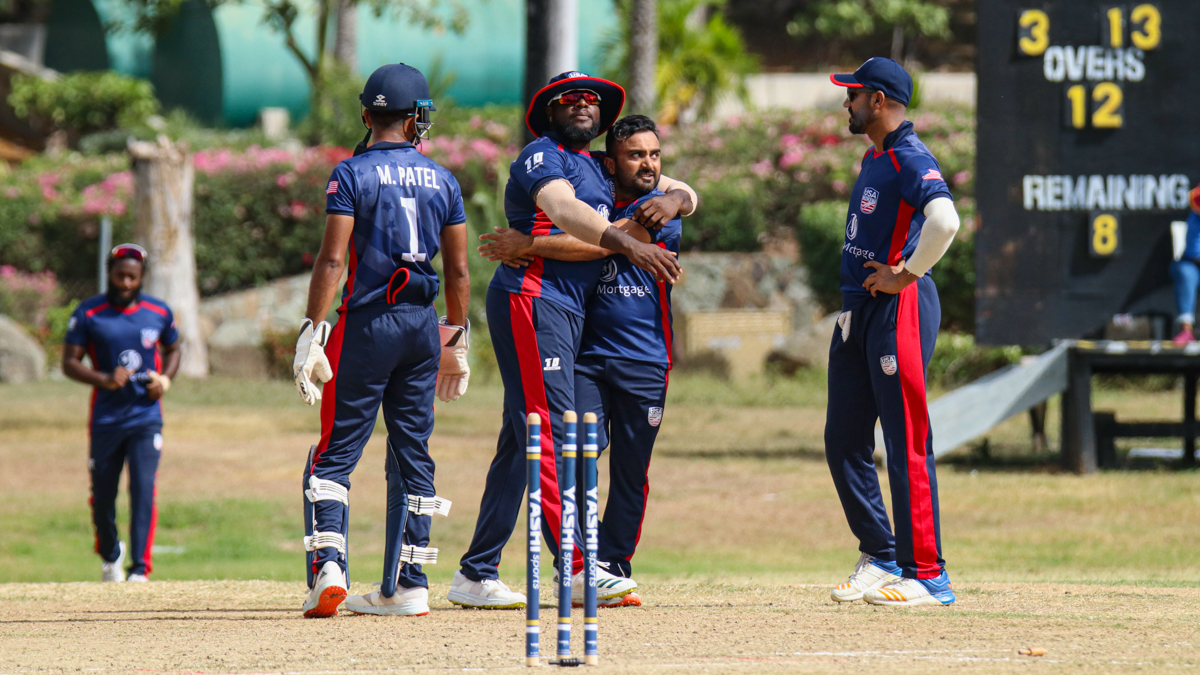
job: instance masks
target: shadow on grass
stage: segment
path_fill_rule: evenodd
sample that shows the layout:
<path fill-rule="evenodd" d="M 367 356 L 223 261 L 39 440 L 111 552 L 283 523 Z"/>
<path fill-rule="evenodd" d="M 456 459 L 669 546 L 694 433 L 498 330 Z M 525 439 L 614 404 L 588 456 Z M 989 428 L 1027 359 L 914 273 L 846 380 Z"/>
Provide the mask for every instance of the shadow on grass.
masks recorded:
<path fill-rule="evenodd" d="M 688 450 L 661 450 L 655 454 L 659 456 L 680 459 L 698 459 L 711 460 L 734 459 L 746 459 L 766 461 L 779 460 L 796 460 L 825 462 L 825 454 L 823 450 L 801 447 L 796 448 L 776 448 L 772 449 L 756 448 L 714 449 Z"/>

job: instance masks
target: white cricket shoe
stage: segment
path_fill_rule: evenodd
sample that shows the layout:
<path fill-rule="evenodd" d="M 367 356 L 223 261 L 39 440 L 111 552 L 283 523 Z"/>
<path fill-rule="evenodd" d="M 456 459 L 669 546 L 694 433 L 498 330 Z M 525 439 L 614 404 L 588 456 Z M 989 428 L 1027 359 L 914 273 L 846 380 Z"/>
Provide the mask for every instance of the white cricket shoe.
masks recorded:
<path fill-rule="evenodd" d="M 943 570 L 937 577 L 929 579 L 913 579 L 905 578 L 878 589 L 864 593 L 864 601 L 874 605 L 899 606 L 940 606 L 952 604 L 956 599 L 948 574 Z"/>
<path fill-rule="evenodd" d="M 637 589 L 638 585 L 633 579 L 616 576 L 607 571 L 608 563 L 600 562 L 597 566 L 597 576 L 596 581 L 598 606 L 602 601 L 617 598 L 622 598 Z M 583 605 L 584 597 L 584 575 L 582 571 L 573 575 L 572 580 L 572 605 L 577 606 Z M 559 577 L 557 569 L 554 575 L 554 596 L 558 598 L 559 586 Z"/>
<path fill-rule="evenodd" d="M 408 588 L 397 585 L 394 595 L 390 598 L 384 597 L 379 588 L 365 595 L 355 595 L 347 597 L 345 601 L 345 608 L 357 614 L 408 616 L 423 616 L 428 615 L 430 611 L 428 603 L 428 589 L 423 587 L 416 587 Z"/>
<path fill-rule="evenodd" d="M 853 602 L 863 598 L 865 592 L 874 590 L 895 582 L 901 579 L 901 569 L 893 562 L 881 560 L 863 552 L 856 564 L 854 572 L 850 576 L 847 581 L 834 588 L 831 592 L 832 600 L 839 602 Z"/>
<path fill-rule="evenodd" d="M 148 577 L 143 574 L 132 574 L 127 577 L 127 582 L 134 582 L 139 583 L 144 582 L 148 582 Z"/>
<path fill-rule="evenodd" d="M 119 555 L 116 561 L 102 563 L 102 582 L 125 582 L 125 574 L 122 566 L 125 558 L 126 548 L 124 542 L 119 542 Z"/>
<path fill-rule="evenodd" d="M 473 581 L 464 576 L 461 571 L 457 571 L 452 580 L 451 589 L 448 594 L 447 598 L 451 603 L 465 607 L 485 609 L 517 609 L 524 608 L 526 604 L 526 595 L 510 590 L 500 579 L 487 579 L 480 581 Z"/>
<path fill-rule="evenodd" d="M 347 596 L 345 576 L 337 562 L 331 560 L 324 563 L 306 600 L 302 607 L 305 618 L 326 618 L 338 615 L 337 607 Z"/>

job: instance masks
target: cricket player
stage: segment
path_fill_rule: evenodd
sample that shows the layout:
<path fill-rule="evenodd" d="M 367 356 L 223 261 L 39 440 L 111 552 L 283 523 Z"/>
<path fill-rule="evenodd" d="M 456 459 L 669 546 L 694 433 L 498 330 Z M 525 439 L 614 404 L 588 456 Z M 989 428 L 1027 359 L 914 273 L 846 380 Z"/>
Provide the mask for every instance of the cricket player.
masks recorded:
<path fill-rule="evenodd" d="M 107 292 L 81 302 L 69 320 L 62 361 L 63 375 L 93 387 L 89 417 L 91 497 L 96 552 L 102 559 L 102 580 L 108 582 L 146 582 L 152 570 L 152 549 L 156 524 L 156 473 L 163 445 L 161 399 L 169 390 L 180 363 L 178 335 L 171 310 L 162 300 L 140 293 L 147 259 L 146 250 L 134 244 L 123 244 L 113 248 L 108 258 L 109 283 Z M 118 538 L 115 504 L 120 476 L 127 461 L 129 468 L 129 489 L 131 501 L 130 552 Z M 123 566 L 128 552 L 131 556 L 127 577 Z M 90 357 L 91 368 L 81 363 L 84 353 Z"/>
<path fill-rule="evenodd" d="M 542 500 L 544 535 L 556 560 L 560 512 L 556 469 L 564 434 L 563 411 L 577 409 L 574 394 L 575 360 L 582 336 L 585 306 L 603 271 L 603 260 L 565 261 L 537 257 L 526 267 L 499 266 L 488 289 L 487 306 L 489 329 L 505 390 L 504 416 L 495 458 L 490 466 L 474 537 L 454 577 L 448 600 L 466 607 L 523 608 L 526 596 L 510 590 L 499 578 L 500 553 L 514 530 L 525 488 L 524 442 L 526 413 L 539 412 L 552 433 L 542 435 Z M 526 116 L 527 126 L 538 138 L 525 147 L 511 167 L 505 197 L 505 210 L 510 227 L 532 235 L 567 233 L 586 243 L 625 255 L 634 264 L 673 284 L 681 270 L 672 253 L 637 239 L 608 222 L 614 206 L 613 194 L 600 161 L 587 151 L 592 140 L 609 128 L 618 117 L 624 101 L 624 90 L 617 84 L 579 72 L 560 73 L 533 97 Z M 598 598 L 605 599 L 628 594 L 637 584 L 598 570 Z M 581 577 L 582 555 L 575 555 L 576 573 Z"/>
<path fill-rule="evenodd" d="M 671 285 L 632 265 L 627 258 L 582 242 L 566 234 L 530 236 L 512 228 L 481 236 L 489 242 L 480 248 L 481 253 L 509 264 L 527 264 L 536 257 L 570 260 L 605 259 L 596 292 L 587 300 L 584 331 L 575 367 L 575 398 L 580 410 L 598 413 L 599 447 L 611 446 L 609 495 L 599 531 L 599 561 L 604 570 L 619 578 L 632 578 L 631 561 L 640 538 L 648 494 L 648 471 L 653 447 L 663 416 L 672 352 Z M 639 210 L 665 194 L 657 189 L 661 176 L 661 151 L 656 125 L 648 116 L 632 115 L 620 119 L 608 130 L 604 164 L 615 185 L 614 223 L 638 239 L 678 254 L 682 229 L 678 216 L 657 229 L 644 227 L 637 219 Z M 641 606 L 637 592 L 600 601 L 603 606 Z M 573 587 L 575 600 L 582 602 L 583 586 Z M 693 212 L 690 200 L 676 211 Z"/>
<path fill-rule="evenodd" d="M 460 187 L 452 175 L 414 147 L 430 128 L 433 105 L 425 77 L 412 66 L 393 64 L 378 68 L 369 78 L 360 99 L 371 136 L 361 153 L 337 165 L 327 186 L 327 225 L 310 286 L 306 319 L 302 322 L 294 364 L 295 382 L 306 404 L 321 402 L 321 435 L 305 469 L 306 527 L 310 592 L 302 607 L 305 618 L 334 617 L 342 600 L 355 613 L 412 616 L 428 614 L 428 583 L 421 563 L 436 563 L 437 549 L 428 547 L 431 515 L 448 513 L 450 502 L 435 496 L 434 463 L 428 452 L 435 392 L 445 402 L 465 394 L 468 382 L 467 349 L 469 288 L 466 221 Z M 381 403 L 388 434 L 386 463 L 388 502 L 383 578 L 380 588 L 364 596 L 346 597 L 349 478 L 373 429 Z M 440 321 L 433 306 L 440 285 L 431 261 L 442 250 L 447 313 Z M 325 322 L 349 251 L 349 268 L 336 328 Z"/>
<path fill-rule="evenodd" d="M 861 557 L 849 580 L 831 591 L 834 601 L 847 602 L 861 599 L 880 605 L 945 605 L 956 601 L 941 552 L 936 475 L 926 398 L 925 371 L 932 354 L 940 321 L 940 307 L 936 287 L 928 272 L 949 248 L 960 222 L 937 161 L 904 118 L 912 93 L 912 80 L 900 65 L 886 58 L 872 58 L 852 74 L 831 75 L 832 83 L 846 87 L 851 133 L 867 135 L 875 144 L 866 153 L 850 200 L 840 276 L 843 304 L 831 345 L 828 375 L 828 404 L 825 441 L 828 464 L 851 529 L 860 542 Z M 895 524 L 893 536 L 872 457 L 875 420 L 882 421 Z"/>

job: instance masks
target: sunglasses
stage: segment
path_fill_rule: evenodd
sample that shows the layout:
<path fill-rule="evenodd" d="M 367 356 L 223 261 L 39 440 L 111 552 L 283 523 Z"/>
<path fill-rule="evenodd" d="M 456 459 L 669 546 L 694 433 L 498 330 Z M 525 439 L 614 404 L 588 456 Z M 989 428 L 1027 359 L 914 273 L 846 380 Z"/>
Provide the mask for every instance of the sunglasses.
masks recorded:
<path fill-rule="evenodd" d="M 593 91 L 587 90 L 575 90 L 563 93 L 551 99 L 551 103 L 560 102 L 565 105 L 574 105 L 582 101 L 589 105 L 596 105 L 600 103 L 601 97 Z"/>
<path fill-rule="evenodd" d="M 130 258 L 143 262 L 147 259 L 147 251 L 137 244 L 121 244 L 113 248 L 110 256 L 114 259 Z"/>

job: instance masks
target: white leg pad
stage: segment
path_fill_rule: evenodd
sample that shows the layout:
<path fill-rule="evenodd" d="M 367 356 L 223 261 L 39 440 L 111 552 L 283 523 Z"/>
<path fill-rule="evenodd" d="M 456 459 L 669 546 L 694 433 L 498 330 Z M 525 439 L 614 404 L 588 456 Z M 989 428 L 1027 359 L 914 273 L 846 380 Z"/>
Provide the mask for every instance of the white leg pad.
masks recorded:
<path fill-rule="evenodd" d="M 324 548 L 334 548 L 340 553 L 344 555 L 346 552 L 344 536 L 340 533 L 332 532 L 316 532 L 311 536 L 306 536 L 303 538 L 305 549 L 311 552 Z M 434 551 L 436 556 L 436 548 Z"/>
<path fill-rule="evenodd" d="M 344 504 L 348 505 L 348 489 L 333 481 L 321 479 L 315 476 L 309 476 L 309 488 L 304 491 L 306 497 L 310 502 L 315 503 L 319 501 L 328 500 L 338 501 Z"/>
<path fill-rule="evenodd" d="M 450 500 L 439 497 L 424 497 L 413 495 L 408 496 L 409 511 L 417 515 L 437 515 L 448 516 L 452 503 Z"/>
<path fill-rule="evenodd" d="M 403 563 L 418 564 L 437 564 L 438 549 L 425 547 L 402 545 L 401 547 L 400 560 Z"/>

